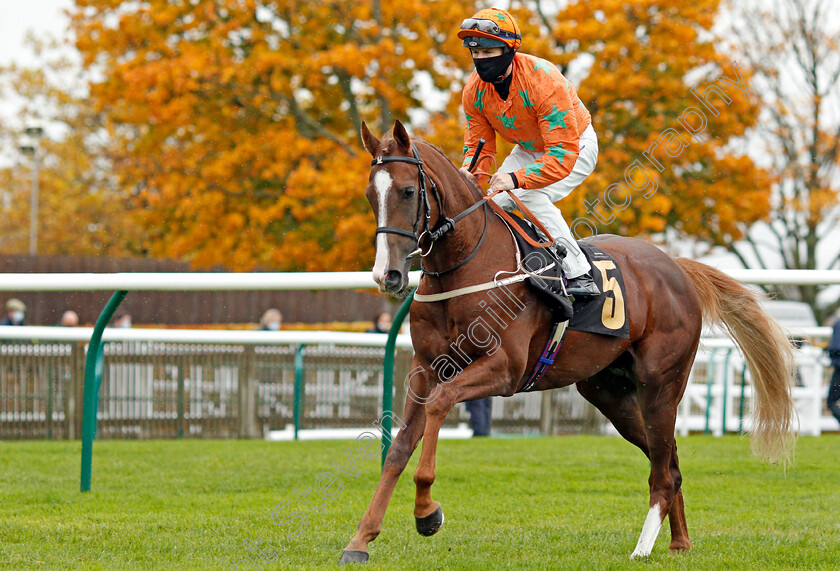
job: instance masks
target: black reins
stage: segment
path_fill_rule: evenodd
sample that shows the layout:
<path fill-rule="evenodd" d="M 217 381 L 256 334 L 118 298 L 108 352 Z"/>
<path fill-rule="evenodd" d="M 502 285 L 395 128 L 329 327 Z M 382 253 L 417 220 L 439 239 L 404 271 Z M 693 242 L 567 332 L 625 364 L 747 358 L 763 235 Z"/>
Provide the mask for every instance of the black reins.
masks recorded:
<path fill-rule="evenodd" d="M 463 266 L 473 258 L 483 242 L 487 232 L 487 211 L 485 210 L 484 229 L 478 243 L 469 256 L 454 266 L 445 270 L 437 272 L 427 270 L 423 267 L 422 258 L 429 254 L 435 242 L 439 240 L 455 228 L 456 223 L 477 209 L 487 205 L 486 200 L 480 200 L 453 218 L 447 217 L 443 211 L 443 204 L 435 180 L 428 176 L 423 167 L 423 162 L 415 145 L 411 143 L 413 157 L 401 156 L 379 156 L 371 161 L 371 167 L 392 162 L 402 162 L 417 166 L 419 185 L 417 213 L 413 231 L 384 226 L 376 228 L 375 235 L 382 233 L 393 234 L 413 239 L 417 245 L 417 249 L 408 254 L 407 259 L 419 254 L 421 258 L 421 272 L 434 277 L 438 277 L 456 270 Z M 435 228 L 430 229 L 431 207 L 427 190 L 427 179 L 430 184 L 432 194 L 438 206 L 439 218 Z M 422 252 L 421 242 L 425 236 L 430 240 L 429 250 Z M 422 229 L 418 236 L 418 228 Z"/>

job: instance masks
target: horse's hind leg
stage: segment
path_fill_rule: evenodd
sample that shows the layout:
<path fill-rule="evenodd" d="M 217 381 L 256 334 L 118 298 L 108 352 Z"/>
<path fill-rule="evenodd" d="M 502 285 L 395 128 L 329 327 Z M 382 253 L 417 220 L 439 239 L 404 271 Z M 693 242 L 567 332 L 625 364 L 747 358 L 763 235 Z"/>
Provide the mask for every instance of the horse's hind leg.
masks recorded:
<path fill-rule="evenodd" d="M 665 515 L 675 506 L 678 512 L 684 512 L 682 498 L 678 497 L 682 479 L 678 463 L 675 436 L 675 424 L 678 403 L 684 392 L 697 346 L 697 341 L 680 351 L 679 341 L 666 339 L 661 335 L 653 335 L 636 344 L 630 351 L 633 355 L 643 427 L 648 445 L 651 466 L 650 479 L 650 508 L 637 545 L 631 557 L 649 555 L 652 549 Z M 686 536 L 684 546 L 672 539 L 672 547 L 685 550 L 689 544 Z M 678 518 L 676 531 L 679 538 L 684 521 Z"/>
<path fill-rule="evenodd" d="M 625 439 L 639 448 L 650 459 L 650 454 L 635 382 L 627 376 L 615 374 L 607 370 L 577 385 L 578 391 L 607 417 Z M 674 500 L 668 513 L 671 535 L 670 550 L 673 552 L 691 549 L 691 543 L 688 534 L 676 446 L 674 445 L 669 467 L 674 480 L 675 490 Z"/>

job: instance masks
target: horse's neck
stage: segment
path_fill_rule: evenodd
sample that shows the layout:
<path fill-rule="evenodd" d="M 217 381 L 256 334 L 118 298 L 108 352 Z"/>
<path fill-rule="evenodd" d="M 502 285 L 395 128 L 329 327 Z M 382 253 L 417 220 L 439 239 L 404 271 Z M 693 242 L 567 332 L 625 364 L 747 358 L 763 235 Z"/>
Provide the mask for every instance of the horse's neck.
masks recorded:
<path fill-rule="evenodd" d="M 445 189 L 445 213 L 449 218 L 453 218 L 478 202 L 482 199 L 481 195 L 473 193 L 468 183 L 462 179 L 460 173 L 456 173 L 457 178 L 454 184 L 450 183 Z M 462 223 L 468 220 L 472 222 L 480 222 L 480 217 L 474 217 L 470 215 L 462 219 Z"/>
<path fill-rule="evenodd" d="M 491 226 L 500 220 L 488 213 L 485 206 L 474 211 L 457 222 L 454 230 L 443 239 L 437 242 L 426 261 L 431 271 L 441 271 L 453 267 L 474 251 L 485 231 L 485 222 L 488 226 L 487 233 L 492 233 Z M 482 199 L 480 192 L 476 190 L 467 182 L 456 168 L 441 156 L 438 160 L 443 167 L 435 169 L 436 181 L 444 203 L 443 214 L 450 218 L 454 218 Z M 481 245 L 481 250 L 489 250 L 491 245 L 487 241 Z M 477 254 L 484 254 L 487 252 L 477 252 Z"/>

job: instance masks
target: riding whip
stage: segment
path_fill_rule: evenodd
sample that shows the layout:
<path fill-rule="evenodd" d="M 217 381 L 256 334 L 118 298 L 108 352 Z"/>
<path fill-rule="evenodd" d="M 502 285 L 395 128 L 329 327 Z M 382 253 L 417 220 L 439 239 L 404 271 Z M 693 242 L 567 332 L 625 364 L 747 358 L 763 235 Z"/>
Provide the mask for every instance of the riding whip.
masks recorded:
<path fill-rule="evenodd" d="M 473 156 L 468 169 L 471 173 L 474 169 L 478 161 L 480 153 L 486 143 L 486 140 L 482 138 L 479 138 L 475 153 Z"/>

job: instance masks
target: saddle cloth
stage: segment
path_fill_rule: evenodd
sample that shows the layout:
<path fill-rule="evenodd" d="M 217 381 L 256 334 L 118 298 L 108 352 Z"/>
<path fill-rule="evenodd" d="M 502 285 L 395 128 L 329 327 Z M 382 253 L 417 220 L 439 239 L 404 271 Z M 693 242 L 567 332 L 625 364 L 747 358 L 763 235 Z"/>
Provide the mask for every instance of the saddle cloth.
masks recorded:
<path fill-rule="evenodd" d="M 625 298 L 625 284 L 620 267 L 610 255 L 587 240 L 581 240 L 578 244 L 591 265 L 590 274 L 601 292 L 597 298 L 576 298 L 573 304 L 563 293 L 558 281 L 531 276 L 526 280 L 552 310 L 554 318 L 558 321 L 570 320 L 569 329 L 577 331 L 599 334 L 629 339 L 629 321 L 627 317 Z M 540 275 L 557 278 L 562 277 L 562 270 L 552 255 L 543 248 L 537 248 L 528 243 L 515 229 L 511 229 L 516 241 L 524 265 L 529 272 L 535 272 L 547 266 L 552 266 Z M 531 224 L 517 216 L 512 215 L 513 220 L 533 239 L 539 242 L 543 241 Z"/>

